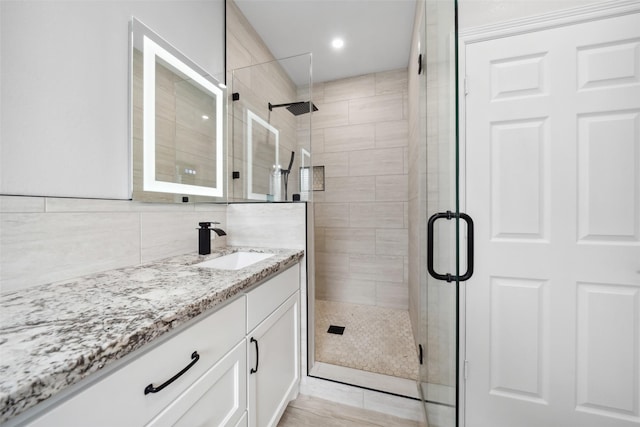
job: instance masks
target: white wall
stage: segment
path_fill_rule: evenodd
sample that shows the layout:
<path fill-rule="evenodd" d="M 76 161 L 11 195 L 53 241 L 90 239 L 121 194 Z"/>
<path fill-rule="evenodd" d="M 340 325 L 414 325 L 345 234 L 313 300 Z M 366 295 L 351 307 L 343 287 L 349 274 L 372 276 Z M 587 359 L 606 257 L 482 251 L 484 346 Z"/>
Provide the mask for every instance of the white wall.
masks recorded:
<path fill-rule="evenodd" d="M 1 0 L 0 5 L 0 85 L 1 89 L 0 148 L 0 194 L 126 199 L 130 197 L 129 180 L 130 171 L 128 121 L 129 111 L 128 84 L 129 66 L 128 29 L 131 16 L 136 17 L 213 75 L 222 80 L 224 73 L 224 0 L 80 1 L 31 1 Z"/>
<path fill-rule="evenodd" d="M 602 2 L 605 0 L 459 0 L 459 28 L 462 30 L 473 27 L 487 25 L 514 19 L 522 18 L 568 8 L 585 5 L 585 4 Z"/>

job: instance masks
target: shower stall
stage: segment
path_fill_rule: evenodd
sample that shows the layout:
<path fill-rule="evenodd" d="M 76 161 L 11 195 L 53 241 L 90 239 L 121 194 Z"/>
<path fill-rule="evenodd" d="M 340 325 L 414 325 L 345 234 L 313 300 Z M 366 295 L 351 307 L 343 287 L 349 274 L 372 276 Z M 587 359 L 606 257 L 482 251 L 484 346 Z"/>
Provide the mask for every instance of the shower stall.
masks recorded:
<path fill-rule="evenodd" d="M 229 162 L 233 167 L 230 201 L 255 201 L 282 202 L 297 200 L 309 201 L 312 194 L 308 182 L 310 163 L 310 113 L 318 109 L 310 100 L 310 93 L 299 94 L 299 87 L 310 88 L 311 70 L 311 54 L 304 54 L 232 70 L 231 112 L 232 146 Z M 307 96 L 303 100 L 297 96 Z"/>
<path fill-rule="evenodd" d="M 233 70 L 231 97 L 233 147 L 230 152 L 233 177 L 229 200 L 274 202 L 300 200 L 308 202 L 309 221 L 307 243 L 309 298 L 301 316 L 307 320 L 307 360 L 302 360 L 309 376 L 385 393 L 392 398 L 404 398 L 425 410 L 431 426 L 453 427 L 457 424 L 458 316 L 458 262 L 466 263 L 457 246 L 459 221 L 457 182 L 456 52 L 455 1 L 419 1 L 408 69 L 390 70 L 329 82 L 311 83 L 310 55 L 302 55 Z M 433 214 L 451 211 L 432 223 L 432 231 L 428 232 L 429 219 Z M 287 176 L 287 189 L 274 190 L 274 181 L 283 183 Z"/>
<path fill-rule="evenodd" d="M 473 252 L 459 248 L 462 242 L 473 244 L 472 235 L 473 231 L 471 219 L 459 211 L 458 109 L 457 38 L 457 1 L 426 0 L 422 3 L 424 10 L 420 17 L 417 55 L 420 60 L 420 72 L 412 83 L 416 94 L 417 116 L 414 120 L 416 136 L 410 158 L 414 160 L 410 172 L 410 193 L 414 196 L 410 201 L 410 289 L 412 305 L 410 309 L 420 363 L 420 368 L 418 385 L 429 426 L 457 427 L 461 394 L 458 390 L 459 359 L 460 283 L 472 274 Z"/>

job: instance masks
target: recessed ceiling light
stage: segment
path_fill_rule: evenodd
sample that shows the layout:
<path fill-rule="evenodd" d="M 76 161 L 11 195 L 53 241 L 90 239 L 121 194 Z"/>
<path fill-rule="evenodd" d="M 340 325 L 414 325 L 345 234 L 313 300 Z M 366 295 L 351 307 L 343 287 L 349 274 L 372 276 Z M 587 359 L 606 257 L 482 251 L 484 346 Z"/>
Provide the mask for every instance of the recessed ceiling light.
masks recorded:
<path fill-rule="evenodd" d="M 344 45 L 344 40 L 340 38 L 336 38 L 332 40 L 332 44 L 331 42 L 333 48 L 338 49 L 342 48 Z"/>
<path fill-rule="evenodd" d="M 209 118 L 209 116 L 207 115 L 202 115 L 202 119 L 204 120 L 208 120 Z"/>

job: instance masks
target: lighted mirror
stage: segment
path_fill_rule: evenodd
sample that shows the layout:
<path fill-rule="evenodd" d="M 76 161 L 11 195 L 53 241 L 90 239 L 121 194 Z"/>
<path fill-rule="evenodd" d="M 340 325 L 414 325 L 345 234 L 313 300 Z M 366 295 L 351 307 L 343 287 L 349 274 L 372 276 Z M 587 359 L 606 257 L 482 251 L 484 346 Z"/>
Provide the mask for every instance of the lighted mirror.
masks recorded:
<path fill-rule="evenodd" d="M 302 147 L 300 150 L 301 159 L 300 164 L 300 179 L 299 183 L 300 187 L 300 192 L 301 200 L 305 201 L 309 199 L 309 193 L 311 190 L 311 155 L 309 151 Z"/>
<path fill-rule="evenodd" d="M 226 87 L 212 76 L 139 21 L 134 18 L 131 23 L 132 32 L 131 67 L 133 179 L 133 199 L 146 201 L 175 202 L 225 200 L 225 112 Z"/>
<path fill-rule="evenodd" d="M 247 172 L 247 190 L 248 198 L 253 200 L 272 201 L 281 199 L 281 188 L 274 184 L 279 184 L 281 167 L 279 163 L 279 130 L 250 110 L 246 110 L 247 116 L 246 123 L 247 129 L 245 134 L 247 139 L 246 144 Z"/>

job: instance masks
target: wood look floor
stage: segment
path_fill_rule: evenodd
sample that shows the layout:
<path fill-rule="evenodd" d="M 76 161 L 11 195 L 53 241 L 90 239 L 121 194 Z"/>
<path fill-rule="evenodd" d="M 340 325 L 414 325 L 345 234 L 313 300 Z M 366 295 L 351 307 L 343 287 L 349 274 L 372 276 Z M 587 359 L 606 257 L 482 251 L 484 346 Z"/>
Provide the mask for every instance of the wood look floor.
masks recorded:
<path fill-rule="evenodd" d="M 371 426 L 384 427 L 425 427 L 418 422 L 395 417 L 381 413 L 344 405 L 321 399 L 300 395 L 297 399 L 290 402 L 277 427 L 367 427 Z"/>

